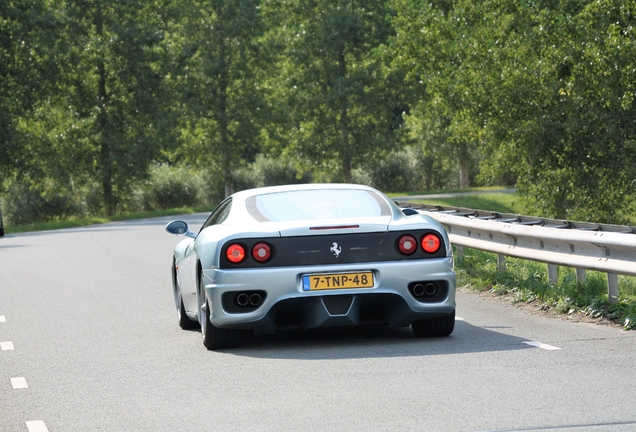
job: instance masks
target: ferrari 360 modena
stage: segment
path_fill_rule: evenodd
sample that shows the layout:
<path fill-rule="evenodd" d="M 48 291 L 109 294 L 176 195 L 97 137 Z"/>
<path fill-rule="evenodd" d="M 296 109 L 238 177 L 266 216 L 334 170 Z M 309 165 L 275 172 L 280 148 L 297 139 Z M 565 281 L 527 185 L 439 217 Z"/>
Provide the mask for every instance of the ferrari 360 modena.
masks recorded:
<path fill-rule="evenodd" d="M 400 327 L 410 326 L 416 337 L 442 337 L 450 335 L 454 329 L 456 280 L 451 246 L 444 228 L 428 216 L 411 211 L 403 211 L 385 195 L 370 187 L 347 184 L 305 184 L 262 188 L 240 191 L 225 199 L 211 214 L 197 233 L 192 232 L 184 221 L 172 221 L 165 228 L 170 233 L 186 237 L 175 246 L 172 264 L 172 282 L 179 325 L 186 330 L 200 325 L 205 348 L 220 349 L 239 346 L 246 331 L 258 335 L 279 331 L 373 324 Z"/>

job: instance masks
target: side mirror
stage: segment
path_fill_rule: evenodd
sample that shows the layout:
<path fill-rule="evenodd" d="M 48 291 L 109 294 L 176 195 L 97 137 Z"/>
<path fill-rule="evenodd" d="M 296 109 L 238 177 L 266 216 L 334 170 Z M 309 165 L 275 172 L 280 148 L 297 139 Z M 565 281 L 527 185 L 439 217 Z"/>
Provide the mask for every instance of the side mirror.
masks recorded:
<path fill-rule="evenodd" d="M 175 235 L 184 235 L 191 238 L 195 238 L 196 234 L 188 229 L 188 226 L 186 222 L 179 220 L 169 222 L 164 229 L 169 233 Z"/>

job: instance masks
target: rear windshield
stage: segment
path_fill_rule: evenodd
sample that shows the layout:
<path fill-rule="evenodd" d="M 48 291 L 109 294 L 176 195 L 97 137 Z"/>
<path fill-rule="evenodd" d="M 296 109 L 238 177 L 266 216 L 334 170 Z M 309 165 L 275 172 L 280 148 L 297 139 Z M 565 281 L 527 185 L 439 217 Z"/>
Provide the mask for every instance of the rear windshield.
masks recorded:
<path fill-rule="evenodd" d="M 250 214 L 256 219 L 262 222 L 273 221 L 290 221 L 338 218 L 346 218 L 369 217 L 390 215 L 390 208 L 386 200 L 373 191 L 357 190 L 312 190 L 281 192 L 250 197 L 247 201 L 247 207 Z"/>

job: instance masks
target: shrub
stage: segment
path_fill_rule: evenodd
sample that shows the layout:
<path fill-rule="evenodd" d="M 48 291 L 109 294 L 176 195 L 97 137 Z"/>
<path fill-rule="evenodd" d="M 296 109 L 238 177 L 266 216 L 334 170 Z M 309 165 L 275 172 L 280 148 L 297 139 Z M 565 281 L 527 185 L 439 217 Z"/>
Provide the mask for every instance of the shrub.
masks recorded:
<path fill-rule="evenodd" d="M 429 154 L 425 154 L 420 147 L 409 147 L 389 153 L 386 157 L 378 158 L 370 165 L 366 167 L 367 176 L 370 185 L 385 192 L 402 192 L 420 190 L 439 189 L 453 185 L 453 170 L 441 159 Z"/>
<path fill-rule="evenodd" d="M 235 171 L 234 176 L 235 182 L 234 186 L 236 191 L 257 187 L 291 184 L 308 183 L 312 181 L 312 177 L 310 173 L 299 173 L 291 162 L 276 158 L 269 157 L 259 154 L 254 162 Z"/>
<path fill-rule="evenodd" d="M 72 190 L 56 185 L 49 181 L 37 186 L 18 181 L 13 181 L 8 188 L 2 204 L 4 220 L 6 224 L 19 225 L 25 225 L 74 217 L 85 216 L 86 210 L 79 195 Z"/>
<path fill-rule="evenodd" d="M 162 164 L 151 168 L 149 178 L 133 189 L 132 200 L 129 206 L 131 210 L 159 210 L 204 204 L 206 200 L 206 184 L 201 175 L 183 167 L 179 167 Z"/>

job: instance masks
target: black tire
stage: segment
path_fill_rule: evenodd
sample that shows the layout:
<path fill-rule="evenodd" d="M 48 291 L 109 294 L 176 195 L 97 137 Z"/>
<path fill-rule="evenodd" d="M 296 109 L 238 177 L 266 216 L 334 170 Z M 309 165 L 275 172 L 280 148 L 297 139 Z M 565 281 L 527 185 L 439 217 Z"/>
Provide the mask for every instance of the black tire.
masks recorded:
<path fill-rule="evenodd" d="M 453 313 L 445 316 L 424 320 L 416 321 L 412 323 L 412 330 L 415 336 L 419 338 L 429 337 L 447 337 L 453 332 L 455 323 L 455 311 Z"/>
<path fill-rule="evenodd" d="M 200 281 L 200 295 L 203 296 L 204 301 L 202 307 L 200 308 L 201 326 L 202 337 L 204 346 L 209 350 L 216 350 L 237 347 L 241 345 L 243 332 L 241 330 L 217 328 L 211 322 L 209 313 L 210 309 L 209 304 L 205 298 L 205 294 L 203 284 L 203 277 L 201 274 Z"/>
<path fill-rule="evenodd" d="M 185 308 L 183 304 L 183 300 L 179 297 L 179 305 L 177 308 L 178 325 L 184 330 L 190 330 L 194 329 L 198 327 L 198 323 L 189 318 L 186 313 Z"/>
<path fill-rule="evenodd" d="M 175 260 L 173 256 L 172 274 L 175 305 L 176 306 L 178 323 L 180 327 L 185 330 L 190 330 L 198 327 L 198 323 L 192 320 L 187 316 L 181 295 L 180 288 L 177 276 Z"/>

